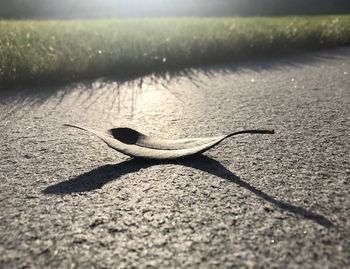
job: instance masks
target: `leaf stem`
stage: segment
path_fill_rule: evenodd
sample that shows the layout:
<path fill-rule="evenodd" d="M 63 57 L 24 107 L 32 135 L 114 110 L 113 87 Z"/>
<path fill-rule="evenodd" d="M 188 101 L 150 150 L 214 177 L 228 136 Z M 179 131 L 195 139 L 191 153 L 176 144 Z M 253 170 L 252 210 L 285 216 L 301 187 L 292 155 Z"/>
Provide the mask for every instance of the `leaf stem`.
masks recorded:
<path fill-rule="evenodd" d="M 256 129 L 258 130 L 244 130 L 235 132 L 226 136 L 226 138 L 241 134 L 274 134 L 274 129 L 266 130 Z"/>

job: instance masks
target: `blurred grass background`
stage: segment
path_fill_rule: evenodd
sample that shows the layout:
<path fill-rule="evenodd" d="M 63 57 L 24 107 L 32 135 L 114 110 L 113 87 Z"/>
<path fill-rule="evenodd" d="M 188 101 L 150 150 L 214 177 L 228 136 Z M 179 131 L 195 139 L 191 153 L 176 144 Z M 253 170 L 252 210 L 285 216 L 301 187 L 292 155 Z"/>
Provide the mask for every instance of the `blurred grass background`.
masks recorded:
<path fill-rule="evenodd" d="M 24 83 L 37 84 L 64 82 L 110 75 L 120 76 L 137 75 L 162 70 L 176 69 L 210 63 L 229 62 L 302 50 L 326 48 L 350 44 L 350 16 L 346 15 L 338 16 L 288 17 L 221 18 L 177 18 L 137 19 L 86 21 L 73 20 L 69 21 L 0 21 L 0 88 L 9 87 Z"/>

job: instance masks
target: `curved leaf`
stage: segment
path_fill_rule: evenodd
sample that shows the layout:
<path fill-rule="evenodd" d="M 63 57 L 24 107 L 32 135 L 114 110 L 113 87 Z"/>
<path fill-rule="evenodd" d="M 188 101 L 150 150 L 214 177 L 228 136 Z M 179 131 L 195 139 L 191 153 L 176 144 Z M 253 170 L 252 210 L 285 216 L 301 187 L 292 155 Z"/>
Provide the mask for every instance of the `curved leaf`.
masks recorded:
<path fill-rule="evenodd" d="M 198 138 L 190 138 L 173 140 L 157 138 L 148 136 L 130 128 L 114 128 L 104 132 L 94 130 L 74 125 L 66 124 L 64 125 L 67 126 L 84 130 L 94 134 L 105 142 L 110 147 L 129 156 L 140 158 L 165 160 L 166 159 L 175 159 L 189 156 L 202 153 L 218 144 L 226 138 L 240 134 L 273 134 L 275 130 L 245 130 L 236 132 L 226 135 L 212 137 Z"/>

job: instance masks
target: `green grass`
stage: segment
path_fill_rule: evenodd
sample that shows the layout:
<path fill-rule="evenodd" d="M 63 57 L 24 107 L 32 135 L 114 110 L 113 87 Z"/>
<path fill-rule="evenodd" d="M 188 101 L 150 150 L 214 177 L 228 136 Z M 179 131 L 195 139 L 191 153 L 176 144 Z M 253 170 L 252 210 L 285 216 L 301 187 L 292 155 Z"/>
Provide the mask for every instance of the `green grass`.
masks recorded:
<path fill-rule="evenodd" d="M 246 18 L 202 19 L 144 19 L 89 21 L 0 21 L 0 88 L 26 83 L 35 84 L 61 82 L 112 75 L 122 76 L 127 75 L 135 75 L 160 70 L 174 69 L 208 63 L 236 61 L 242 59 L 300 50 L 330 47 L 350 44 L 350 16 L 321 16 L 315 17 Z"/>

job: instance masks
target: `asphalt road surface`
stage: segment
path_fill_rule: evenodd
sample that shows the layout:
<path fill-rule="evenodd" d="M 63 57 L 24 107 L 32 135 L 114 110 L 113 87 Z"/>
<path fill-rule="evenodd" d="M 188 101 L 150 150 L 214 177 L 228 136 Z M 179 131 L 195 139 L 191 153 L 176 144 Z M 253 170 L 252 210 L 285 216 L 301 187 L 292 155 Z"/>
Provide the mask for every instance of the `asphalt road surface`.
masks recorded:
<path fill-rule="evenodd" d="M 37 89 L 24 88 L 19 90 L 0 92 L 0 268 L 350 268 L 350 47 L 333 50 L 227 66 L 217 66 L 149 76 L 139 79 L 118 82 L 112 79 L 102 79 L 60 87 Z M 154 163 L 134 160 L 110 149 L 96 137 L 82 131 L 61 126 L 65 123 L 76 124 L 101 130 L 117 126 L 128 126 L 155 136 L 167 138 L 196 137 L 223 134 L 245 128 L 275 128 L 276 135 L 242 135 L 226 140 L 200 157 L 169 163 Z"/>

